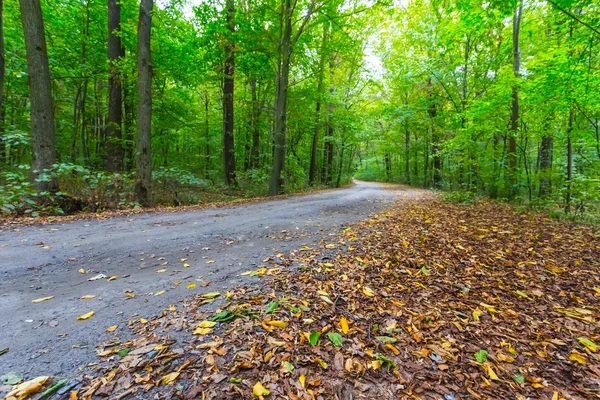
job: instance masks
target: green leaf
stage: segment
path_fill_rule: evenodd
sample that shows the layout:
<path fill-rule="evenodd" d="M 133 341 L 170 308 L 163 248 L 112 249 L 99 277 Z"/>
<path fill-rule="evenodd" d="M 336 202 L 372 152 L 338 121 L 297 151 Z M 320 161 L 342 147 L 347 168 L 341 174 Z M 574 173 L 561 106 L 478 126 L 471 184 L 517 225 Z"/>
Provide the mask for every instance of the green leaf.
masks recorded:
<path fill-rule="evenodd" d="M 488 352 L 486 350 L 482 350 L 482 349 L 478 351 L 473 355 L 478 362 L 483 363 L 487 361 Z"/>
<path fill-rule="evenodd" d="M 513 375 L 512 378 L 514 381 L 521 384 L 524 383 L 525 379 L 523 375 L 516 374 L 518 375 Z"/>
<path fill-rule="evenodd" d="M 581 337 L 577 339 L 579 342 L 589 349 L 595 352 L 597 351 L 597 346 L 594 342 L 589 339 Z"/>
<path fill-rule="evenodd" d="M 331 332 L 327 334 L 331 342 L 337 347 L 341 347 L 342 345 L 342 341 L 343 341 L 342 337 L 339 333 L 335 333 Z"/>
<path fill-rule="evenodd" d="M 270 314 L 272 313 L 278 308 L 279 304 L 277 301 L 272 301 L 268 306 L 265 312 L 265 314 Z"/>
<path fill-rule="evenodd" d="M 242 381 L 242 379 L 241 378 L 237 378 L 231 377 L 229 381 L 231 382 L 229 383 L 241 383 Z"/>
<path fill-rule="evenodd" d="M 428 269 L 424 266 L 421 269 L 421 273 L 424 275 L 428 275 L 429 273 Z"/>
<path fill-rule="evenodd" d="M 124 348 L 119 351 L 119 355 L 122 357 L 124 357 L 129 353 L 130 349 L 131 348 Z"/>
<path fill-rule="evenodd" d="M 15 373 L 9 372 L 8 374 L 0 376 L 0 384 L 3 385 L 15 385 L 23 381 L 23 380 L 22 376 L 16 375 Z"/>
<path fill-rule="evenodd" d="M 283 368 L 287 371 L 285 372 L 292 373 L 294 370 L 294 366 L 290 363 L 286 361 L 282 363 Z"/>
<path fill-rule="evenodd" d="M 393 343 L 397 342 L 397 339 L 392 337 L 386 336 L 376 336 L 376 339 L 381 342 L 384 343 Z"/>
<path fill-rule="evenodd" d="M 201 295 L 202 297 L 211 299 L 220 296 L 220 292 L 211 292 L 209 293 L 203 294 Z"/>
<path fill-rule="evenodd" d="M 516 293 L 522 297 L 529 299 L 531 298 L 527 295 L 527 294 L 520 290 L 516 290 Z"/>
<path fill-rule="evenodd" d="M 320 332 L 313 331 L 310 335 L 309 341 L 312 346 L 316 346 L 317 343 L 321 335 L 321 333 Z"/>

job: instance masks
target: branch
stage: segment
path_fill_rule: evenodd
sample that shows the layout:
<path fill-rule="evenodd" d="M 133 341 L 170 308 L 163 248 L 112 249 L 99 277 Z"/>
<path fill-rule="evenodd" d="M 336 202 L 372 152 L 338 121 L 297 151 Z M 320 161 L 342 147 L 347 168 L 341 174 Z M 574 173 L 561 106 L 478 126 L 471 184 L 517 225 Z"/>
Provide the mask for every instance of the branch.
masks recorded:
<path fill-rule="evenodd" d="M 563 13 L 574 20 L 585 26 L 597 34 L 600 35 L 600 31 L 595 28 L 587 23 L 581 20 L 575 15 L 567 10 L 563 8 L 559 5 L 553 0 L 547 0 L 547 1 Z"/>

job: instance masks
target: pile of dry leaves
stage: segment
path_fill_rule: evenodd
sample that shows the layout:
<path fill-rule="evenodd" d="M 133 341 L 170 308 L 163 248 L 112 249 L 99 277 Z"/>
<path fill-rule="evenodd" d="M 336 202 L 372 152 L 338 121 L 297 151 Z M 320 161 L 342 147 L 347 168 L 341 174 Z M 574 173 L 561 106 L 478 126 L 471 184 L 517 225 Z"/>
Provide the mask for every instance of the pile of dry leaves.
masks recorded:
<path fill-rule="evenodd" d="M 117 338 L 100 346 L 95 375 L 85 376 L 86 385 L 71 398 L 266 399 L 583 399 L 600 398 L 600 358 L 597 351 L 600 335 L 598 317 L 600 294 L 600 240 L 590 228 L 559 223 L 537 216 L 516 213 L 507 206 L 487 203 L 465 206 L 430 199 L 403 203 L 346 231 L 317 248 L 304 248 L 246 274 L 261 276 L 261 287 L 201 295 L 172 306 L 150 321 L 130 321 L 137 339 L 122 344 Z M 219 304 L 217 311 L 206 303 Z"/>

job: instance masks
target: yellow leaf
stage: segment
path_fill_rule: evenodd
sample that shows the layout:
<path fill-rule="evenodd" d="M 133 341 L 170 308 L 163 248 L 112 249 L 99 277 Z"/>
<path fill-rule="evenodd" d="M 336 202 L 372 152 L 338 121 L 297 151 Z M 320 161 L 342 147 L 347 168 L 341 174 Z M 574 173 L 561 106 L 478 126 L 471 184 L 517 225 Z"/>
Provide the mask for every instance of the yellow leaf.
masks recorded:
<path fill-rule="evenodd" d="M 178 377 L 180 373 L 181 372 L 172 372 L 162 377 L 159 382 L 159 385 L 165 385 L 170 383 L 176 380 Z"/>
<path fill-rule="evenodd" d="M 135 293 L 131 292 L 126 292 L 125 295 L 127 298 L 133 298 L 135 297 Z"/>
<path fill-rule="evenodd" d="M 93 316 L 94 315 L 94 311 L 91 311 L 83 315 L 77 317 L 77 320 L 86 320 Z"/>
<path fill-rule="evenodd" d="M 92 299 L 96 297 L 95 295 L 85 295 L 80 298 L 82 299 Z"/>
<path fill-rule="evenodd" d="M 349 332 L 349 328 L 348 321 L 345 317 L 341 317 L 340 320 L 340 326 L 343 333 L 346 334 Z"/>
<path fill-rule="evenodd" d="M 539 383 L 532 383 L 531 385 L 533 388 L 540 389 L 544 388 L 544 385 Z"/>
<path fill-rule="evenodd" d="M 114 325 L 106 329 L 107 334 L 108 333 L 111 333 L 115 331 L 118 327 L 118 325 Z"/>
<path fill-rule="evenodd" d="M 154 296 L 159 296 L 165 293 L 165 290 L 162 290 L 154 294 Z"/>
<path fill-rule="evenodd" d="M 159 269 L 161 270 L 157 270 L 154 272 L 158 273 L 162 273 L 167 272 L 167 269 Z"/>
<path fill-rule="evenodd" d="M 217 322 L 213 321 L 204 320 L 197 326 L 200 328 L 213 328 L 215 325 L 216 327 Z"/>
<path fill-rule="evenodd" d="M 366 296 L 373 297 L 375 296 L 375 294 L 370 288 L 365 286 L 365 287 L 362 288 L 363 295 L 364 293 Z"/>
<path fill-rule="evenodd" d="M 275 320 L 271 321 L 266 321 L 267 324 L 271 326 L 274 326 L 280 328 L 284 328 L 287 326 L 286 322 L 282 321 Z"/>
<path fill-rule="evenodd" d="M 82 268 L 78 270 L 79 273 L 84 274 L 86 273 L 85 269 Z"/>
<path fill-rule="evenodd" d="M 211 328 L 203 328 L 199 327 L 195 329 L 193 333 L 195 335 L 206 335 L 212 332 L 213 329 Z"/>
<path fill-rule="evenodd" d="M 488 312 L 492 313 L 496 313 L 499 311 L 496 308 L 496 307 L 483 303 L 480 303 L 480 305 L 484 307 Z"/>
<path fill-rule="evenodd" d="M 140 318 L 140 323 L 143 324 L 147 324 L 148 322 L 148 320 L 144 318 Z"/>
<path fill-rule="evenodd" d="M 576 352 L 574 352 L 570 354 L 569 358 L 571 361 L 575 361 L 583 365 L 585 365 L 587 364 L 587 360 L 585 356 L 583 354 Z"/>
<path fill-rule="evenodd" d="M 336 245 L 334 244 L 327 244 L 325 247 L 328 249 L 332 249 L 336 248 Z"/>
<path fill-rule="evenodd" d="M 506 355 L 503 353 L 498 353 L 497 356 L 498 360 L 501 361 L 510 363 L 514 362 L 514 358 L 510 356 Z"/>
<path fill-rule="evenodd" d="M 388 343 L 386 344 L 385 345 L 385 346 L 392 350 L 395 354 L 400 354 L 400 352 L 396 347 L 389 343 Z"/>
<path fill-rule="evenodd" d="M 491 380 L 496 380 L 496 381 L 500 380 L 492 368 L 488 365 L 486 365 L 486 371 L 488 375 Z"/>
<path fill-rule="evenodd" d="M 184 268 L 189 268 L 190 266 L 190 264 L 186 263 L 183 264 Z"/>
<path fill-rule="evenodd" d="M 479 317 L 481 316 L 482 312 L 479 308 L 476 308 L 473 312 L 472 314 L 475 321 L 479 321 Z"/>
<path fill-rule="evenodd" d="M 301 376 L 300 374 L 299 381 L 301 385 L 303 389 L 304 387 L 305 389 L 305 385 L 306 377 L 303 373 Z"/>
<path fill-rule="evenodd" d="M 108 278 L 108 281 L 113 281 L 118 279 L 120 277 L 116 276 L 112 276 Z"/>
<path fill-rule="evenodd" d="M 194 288 L 196 287 L 196 283 L 194 282 L 192 282 L 188 284 L 187 287 L 189 289 Z"/>
<path fill-rule="evenodd" d="M 39 303 L 54 298 L 54 296 L 47 296 L 49 297 L 45 297 L 32 300 L 32 303 Z"/>
<path fill-rule="evenodd" d="M 208 264 L 213 264 L 216 262 L 213 260 L 209 260 L 205 263 Z"/>
<path fill-rule="evenodd" d="M 270 391 L 264 387 L 260 381 L 256 383 L 253 388 L 253 394 L 257 396 L 258 397 L 266 396 L 270 394 Z"/>
<path fill-rule="evenodd" d="M 187 258 L 180 258 L 180 262 L 184 262 L 187 261 Z"/>
<path fill-rule="evenodd" d="M 24 399 L 33 394 L 38 393 L 42 389 L 44 385 L 50 378 L 50 376 L 41 376 L 32 380 L 24 382 L 18 385 L 10 392 L 6 395 L 5 399 L 17 399 L 19 400 Z"/>

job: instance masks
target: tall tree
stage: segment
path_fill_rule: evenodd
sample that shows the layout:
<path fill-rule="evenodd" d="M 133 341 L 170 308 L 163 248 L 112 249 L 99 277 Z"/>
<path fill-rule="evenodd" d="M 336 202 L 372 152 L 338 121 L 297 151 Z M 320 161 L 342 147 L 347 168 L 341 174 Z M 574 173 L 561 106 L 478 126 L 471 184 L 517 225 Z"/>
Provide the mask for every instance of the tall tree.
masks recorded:
<path fill-rule="evenodd" d="M 3 18 L 3 0 L 0 0 L 0 165 L 4 164 L 6 160 L 6 150 L 4 138 L 5 111 L 4 92 L 5 70 L 6 72 L 5 59 L 4 39 Z"/>
<path fill-rule="evenodd" d="M 34 187 L 39 190 L 58 191 L 58 184 L 56 180 L 46 176 L 44 170 L 49 170 L 56 161 L 54 106 L 52 94 L 51 81 L 43 20 L 40 0 L 20 0 L 20 8 L 26 49 L 28 78 L 31 102 L 30 113 L 32 160 L 32 172 L 34 180 Z"/>
<path fill-rule="evenodd" d="M 140 5 L 138 27 L 137 63 L 138 77 L 137 145 L 136 164 L 137 172 L 135 190 L 136 200 L 143 206 L 150 206 L 152 203 L 152 167 L 151 144 L 152 102 L 152 75 L 151 52 L 150 48 L 152 17 L 153 0 L 141 0 Z"/>
<path fill-rule="evenodd" d="M 281 0 L 280 23 L 280 38 L 278 46 L 277 67 L 277 80 L 274 110 L 275 121 L 274 134 L 274 145 L 272 170 L 269 185 L 269 195 L 274 196 L 278 194 L 284 184 L 284 180 L 282 175 L 284 171 L 286 151 L 286 132 L 287 102 L 291 56 L 294 46 L 302 34 L 302 33 L 313 13 L 315 4 L 315 0 L 311 2 L 294 37 L 292 37 L 292 29 L 294 24 L 293 17 L 297 1 L 292 5 L 292 0 Z"/>
<path fill-rule="evenodd" d="M 517 80 L 512 87 L 510 129 L 509 139 L 508 160 L 509 171 L 508 172 L 508 192 L 511 199 L 515 197 L 517 193 L 517 154 L 516 141 L 518 132 L 519 116 L 519 84 Z M 523 9 L 523 4 L 521 1 L 514 10 L 513 23 L 512 48 L 513 52 L 513 72 L 516 81 L 520 75 L 520 66 L 521 58 L 519 42 Z"/>
<path fill-rule="evenodd" d="M 230 36 L 226 41 L 225 48 L 225 57 L 223 87 L 223 165 L 224 178 L 226 185 L 236 185 L 236 167 L 234 137 L 234 84 L 235 62 L 235 45 L 233 38 L 235 27 L 235 0 L 227 0 L 226 23 Z"/>
<path fill-rule="evenodd" d="M 317 171 L 317 157 L 319 133 L 320 124 L 321 104 L 324 69 L 325 63 L 328 29 L 329 25 L 324 23 L 321 48 L 321 52 L 318 65 L 317 86 L 317 99 L 315 109 L 315 121 L 312 142 L 308 184 L 311 185 L 315 183 Z"/>
<path fill-rule="evenodd" d="M 122 142 L 122 81 L 119 62 L 124 55 L 124 49 L 121 44 L 121 39 L 120 35 L 121 27 L 121 8 L 119 0 L 108 0 L 108 54 L 109 70 L 108 93 L 108 116 L 106 128 L 107 148 L 107 169 L 110 171 L 121 171 L 123 168 L 124 150 Z"/>

